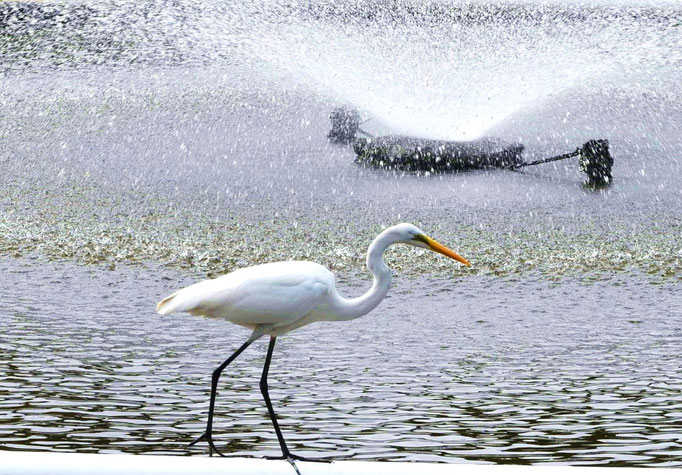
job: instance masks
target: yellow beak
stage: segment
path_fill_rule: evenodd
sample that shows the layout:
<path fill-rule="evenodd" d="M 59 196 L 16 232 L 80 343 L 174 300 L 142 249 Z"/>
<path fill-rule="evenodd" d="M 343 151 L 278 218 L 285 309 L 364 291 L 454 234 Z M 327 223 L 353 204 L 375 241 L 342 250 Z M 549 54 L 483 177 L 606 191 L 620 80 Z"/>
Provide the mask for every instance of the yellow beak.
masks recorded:
<path fill-rule="evenodd" d="M 428 245 L 430 249 L 436 252 L 444 255 L 458 261 L 467 266 L 471 265 L 468 260 L 467 260 L 448 248 L 427 236 L 423 236 L 424 241 Z"/>

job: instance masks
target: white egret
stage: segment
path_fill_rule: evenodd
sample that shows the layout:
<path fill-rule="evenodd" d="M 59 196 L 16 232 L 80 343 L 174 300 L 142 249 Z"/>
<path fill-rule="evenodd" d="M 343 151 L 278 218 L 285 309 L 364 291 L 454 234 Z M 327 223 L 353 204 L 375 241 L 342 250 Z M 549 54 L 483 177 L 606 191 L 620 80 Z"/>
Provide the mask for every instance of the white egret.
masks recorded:
<path fill-rule="evenodd" d="M 165 315 L 175 312 L 188 312 L 193 315 L 222 319 L 254 330 L 248 340 L 213 372 L 206 432 L 189 444 L 191 446 L 202 440 L 208 443 L 210 456 L 214 451 L 223 456 L 216 448 L 212 438 L 212 426 L 217 384 L 222 371 L 253 342 L 266 334 L 271 336 L 260 384 L 261 390 L 282 451 L 282 458 L 289 460 L 293 465 L 293 459 L 304 460 L 290 452 L 283 437 L 268 394 L 267 376 L 277 336 L 316 321 L 343 321 L 355 319 L 370 312 L 384 299 L 391 285 L 391 272 L 383 260 L 384 251 L 395 242 L 429 249 L 454 259 L 468 266 L 468 261 L 426 235 L 414 225 L 403 223 L 386 229 L 376 237 L 368 249 L 367 266 L 374 277 L 372 288 L 360 298 L 344 299 L 337 293 L 333 273 L 319 264 L 303 261 L 276 262 L 240 269 L 226 275 L 194 284 L 178 291 L 159 302 L 156 309 L 158 313 Z"/>

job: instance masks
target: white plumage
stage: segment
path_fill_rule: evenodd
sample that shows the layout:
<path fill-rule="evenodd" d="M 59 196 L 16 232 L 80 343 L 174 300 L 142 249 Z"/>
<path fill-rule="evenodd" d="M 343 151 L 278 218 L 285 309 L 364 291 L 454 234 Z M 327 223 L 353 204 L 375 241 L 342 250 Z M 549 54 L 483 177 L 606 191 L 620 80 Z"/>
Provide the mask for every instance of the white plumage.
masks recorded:
<path fill-rule="evenodd" d="M 413 225 L 404 223 L 388 228 L 375 238 L 368 250 L 367 265 L 374 278 L 372 288 L 361 297 L 350 299 L 341 298 L 336 289 L 333 274 L 323 266 L 311 262 L 293 261 L 270 263 L 237 270 L 221 277 L 196 283 L 178 291 L 158 303 L 156 311 L 164 316 L 174 312 L 186 312 L 195 315 L 225 320 L 254 330 L 249 339 L 213 373 L 207 428 L 205 433 L 189 445 L 203 440 L 208 442 L 211 454 L 218 451 L 212 439 L 212 423 L 218 378 L 225 367 L 255 340 L 267 334 L 271 337 L 261 382 L 261 389 L 283 453 L 283 457 L 293 463 L 293 459 L 300 459 L 289 452 L 280 429 L 268 394 L 267 376 L 276 337 L 312 322 L 324 320 L 330 321 L 349 320 L 365 315 L 377 306 L 385 297 L 391 286 L 391 272 L 382 259 L 384 252 L 390 244 L 400 243 L 427 248 L 469 265 L 467 260 L 427 236 Z"/>
<path fill-rule="evenodd" d="M 191 285 L 171 295 L 158 304 L 157 311 L 164 316 L 174 312 L 187 312 L 194 315 L 223 319 L 242 326 L 254 329 L 259 325 L 273 325 L 273 330 L 287 327 L 312 313 L 319 319 L 324 319 L 329 297 L 335 294 L 334 275 L 321 265 L 304 261 L 288 261 L 264 264 L 241 269 L 215 279 L 207 280 Z"/>

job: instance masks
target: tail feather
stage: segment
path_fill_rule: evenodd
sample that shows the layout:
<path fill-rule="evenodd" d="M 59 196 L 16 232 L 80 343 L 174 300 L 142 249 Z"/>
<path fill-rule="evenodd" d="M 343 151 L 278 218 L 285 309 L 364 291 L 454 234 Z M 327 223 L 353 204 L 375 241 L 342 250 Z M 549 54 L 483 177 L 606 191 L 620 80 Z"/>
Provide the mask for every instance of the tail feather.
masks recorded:
<path fill-rule="evenodd" d="M 188 312 L 193 315 L 205 315 L 207 310 L 211 307 L 212 301 L 221 290 L 217 285 L 215 280 L 205 280 L 179 290 L 160 301 L 157 305 L 156 310 L 160 315 L 167 315 L 176 312 Z M 223 285 L 221 282 L 217 284 Z"/>
<path fill-rule="evenodd" d="M 162 315 L 167 315 L 171 313 L 175 310 L 174 300 L 177 295 L 177 292 L 165 298 L 158 303 L 156 307 L 156 312 Z"/>

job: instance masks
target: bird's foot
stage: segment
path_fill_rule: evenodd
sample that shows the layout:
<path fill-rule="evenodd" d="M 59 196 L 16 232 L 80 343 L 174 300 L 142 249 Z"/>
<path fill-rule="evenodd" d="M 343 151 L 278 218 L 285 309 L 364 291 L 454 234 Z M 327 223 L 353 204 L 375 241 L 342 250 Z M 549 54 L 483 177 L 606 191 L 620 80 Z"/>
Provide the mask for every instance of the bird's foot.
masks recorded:
<path fill-rule="evenodd" d="M 331 462 L 327 460 L 313 459 L 296 455 L 289 452 L 287 452 L 279 456 L 267 456 L 263 458 L 273 460 L 285 460 L 289 462 L 296 472 L 297 475 L 301 475 L 301 474 L 296 464 L 297 461 L 313 462 Z"/>
<path fill-rule="evenodd" d="M 313 458 L 300 456 L 295 454 L 289 453 L 287 457 L 295 461 L 314 462 L 331 463 L 331 460 L 324 459 L 318 458 Z"/>
<path fill-rule="evenodd" d="M 331 460 L 329 460 L 318 458 L 310 458 L 301 456 L 288 452 L 284 454 L 279 456 L 269 456 L 263 457 L 270 460 L 288 460 L 292 465 L 294 461 L 314 462 L 331 463 Z"/>
<path fill-rule="evenodd" d="M 216 447 L 213 441 L 211 432 L 206 432 L 197 438 L 189 444 L 188 443 L 187 448 L 191 447 L 198 443 L 198 442 L 205 441 L 209 444 L 209 456 L 213 456 L 213 452 L 217 453 L 220 457 L 225 457 Z"/>

